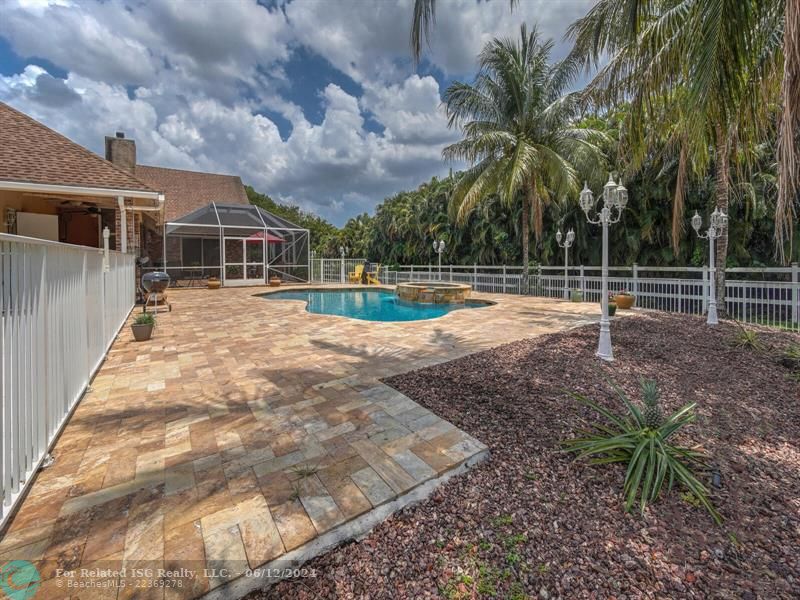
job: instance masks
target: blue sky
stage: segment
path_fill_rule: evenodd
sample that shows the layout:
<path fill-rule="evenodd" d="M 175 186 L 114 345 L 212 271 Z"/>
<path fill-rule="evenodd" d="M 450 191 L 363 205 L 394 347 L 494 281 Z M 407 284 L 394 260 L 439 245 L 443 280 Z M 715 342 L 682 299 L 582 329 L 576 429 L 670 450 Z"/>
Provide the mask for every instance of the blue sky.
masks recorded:
<path fill-rule="evenodd" d="M 279 200 L 295 203 L 340 225 L 350 217 L 371 209 L 388 195 L 447 172 L 450 166 L 441 160 L 441 148 L 459 136 L 448 128 L 439 102 L 449 82 L 472 77 L 479 48 L 493 36 L 516 35 L 520 23 L 537 24 L 543 34 L 556 40 L 554 58 L 561 58 L 569 47 L 562 39 L 566 26 L 587 11 L 593 0 L 522 0 L 512 13 L 506 0 L 440 0 L 433 42 L 417 69 L 411 62 L 408 41 L 412 0 L 299 0 L 256 3 L 252 0 L 181 1 L 177 0 L 0 0 L 0 98 L 97 153 L 102 153 L 104 136 L 120 129 L 136 141 L 139 163 L 236 174 L 249 184 Z"/>

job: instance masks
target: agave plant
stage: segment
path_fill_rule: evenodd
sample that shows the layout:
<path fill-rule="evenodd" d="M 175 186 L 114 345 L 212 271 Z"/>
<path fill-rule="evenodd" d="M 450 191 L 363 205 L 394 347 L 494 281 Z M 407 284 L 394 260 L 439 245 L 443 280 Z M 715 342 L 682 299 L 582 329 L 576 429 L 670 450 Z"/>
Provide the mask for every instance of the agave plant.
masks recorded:
<path fill-rule="evenodd" d="M 643 407 L 636 406 L 617 385 L 610 383 L 627 409 L 627 414 L 618 414 L 579 394 L 571 394 L 575 399 L 601 415 L 607 422 L 595 423 L 588 429 L 579 431 L 577 437 L 562 442 L 565 451 L 577 454 L 577 459 L 591 457 L 590 464 L 622 463 L 628 466 L 624 483 L 625 509 L 630 512 L 638 497 L 642 512 L 660 496 L 665 484 L 670 491 L 675 484 L 686 488 L 704 506 L 718 524 L 722 522 L 722 517 L 712 504 L 707 487 L 697 478 L 693 471 L 706 468 L 705 457 L 701 452 L 671 443 L 672 435 L 695 419 L 695 403 L 688 404 L 667 418 L 662 416 L 657 382 L 649 380 L 640 380 Z"/>
<path fill-rule="evenodd" d="M 766 349 L 759 336 L 758 332 L 740 326 L 740 330 L 734 337 L 731 342 L 734 347 L 739 348 L 748 349 L 756 351 L 763 351 Z"/>

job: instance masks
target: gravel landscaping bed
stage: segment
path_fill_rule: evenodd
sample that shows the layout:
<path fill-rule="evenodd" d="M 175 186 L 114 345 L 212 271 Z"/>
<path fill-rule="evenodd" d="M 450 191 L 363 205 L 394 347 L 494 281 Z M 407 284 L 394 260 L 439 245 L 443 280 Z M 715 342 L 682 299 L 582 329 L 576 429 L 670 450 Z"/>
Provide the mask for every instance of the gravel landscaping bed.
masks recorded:
<path fill-rule="evenodd" d="M 430 499 L 387 520 L 362 541 L 345 545 L 307 564 L 319 574 L 316 578 L 286 581 L 251 598 L 475 598 L 795 598 L 800 597 L 800 387 L 776 356 L 791 343 L 800 343 L 797 335 L 760 329 L 759 338 L 767 349 L 735 348 L 729 342 L 741 328 L 729 322 L 709 329 L 701 319 L 660 313 L 645 313 L 612 323 L 616 362 L 607 365 L 596 359 L 597 325 L 523 341 L 389 379 L 388 383 L 490 446 L 489 460 L 442 487 Z M 718 527 L 708 514 L 674 489 L 644 512 L 624 513 L 621 488 L 625 470 L 619 465 L 591 466 L 559 451 L 559 443 L 594 414 L 571 399 L 566 390 L 582 393 L 612 408 L 622 406 L 602 377 L 611 377 L 637 400 L 640 376 L 659 380 L 665 414 L 689 402 L 698 402 L 698 418 L 678 436 L 682 444 L 702 446 L 721 475 L 721 487 L 713 489 L 712 499 L 726 521 Z"/>

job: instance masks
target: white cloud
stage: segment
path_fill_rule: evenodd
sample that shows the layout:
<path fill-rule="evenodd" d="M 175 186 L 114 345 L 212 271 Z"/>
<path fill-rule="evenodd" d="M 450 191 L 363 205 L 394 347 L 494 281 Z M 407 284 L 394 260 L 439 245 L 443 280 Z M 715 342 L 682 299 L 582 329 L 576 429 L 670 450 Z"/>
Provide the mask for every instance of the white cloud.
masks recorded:
<path fill-rule="evenodd" d="M 334 66 L 357 81 L 397 82 L 411 74 L 409 35 L 413 0 L 382 0 L 368 6 L 363 2 L 331 2 L 327 0 L 292 1 L 286 8 L 286 14 L 298 40 L 329 60 Z M 569 45 L 562 40 L 567 25 L 586 13 L 596 0 L 521 0 L 511 12 L 509 0 L 439 0 L 430 48 L 425 47 L 424 58 L 450 76 L 467 76 L 473 73 L 477 64 L 476 57 L 485 43 L 495 37 L 518 36 L 520 23 L 537 24 L 545 39 L 552 37 L 556 45 L 554 55 L 557 59 L 566 54 Z"/>
<path fill-rule="evenodd" d="M 68 73 L 64 80 L 34 64 L 15 74 L 0 77 L 0 98 L 93 150 L 102 153 L 104 136 L 120 129 L 136 141 L 140 163 L 238 174 L 255 188 L 343 223 L 351 215 L 368 210 L 387 195 L 409 188 L 449 169 L 441 160 L 441 148 L 458 136 L 448 129 L 442 109 L 440 84 L 434 77 L 414 74 L 408 39 L 412 0 L 380 0 L 370 5 L 360 1 L 297 0 L 269 9 L 253 1 L 176 1 L 4 0 L 1 33 L 19 56 L 44 58 Z M 584 13 L 591 0 L 566 1 L 522 0 L 511 14 L 507 0 L 440 0 L 432 48 L 426 54 L 431 63 L 447 75 L 470 76 L 481 45 L 493 35 L 516 35 L 520 21 L 539 19 L 544 34 L 560 38 L 567 23 Z M 316 82 L 316 97 L 296 97 L 288 60 L 301 44 L 359 83 L 361 91 L 357 96 L 323 78 Z M 292 125 L 282 133 L 268 114 L 278 114 Z M 309 104 L 322 107 L 322 121 L 306 114 Z"/>
<path fill-rule="evenodd" d="M 415 74 L 398 84 L 380 85 L 371 83 L 363 85 L 365 92 L 361 102 L 362 106 L 371 112 L 386 129 L 386 137 L 396 142 L 405 143 L 420 143 L 439 144 L 452 141 L 458 135 L 447 128 L 447 122 L 441 102 L 438 82 L 431 76 L 420 77 Z"/>

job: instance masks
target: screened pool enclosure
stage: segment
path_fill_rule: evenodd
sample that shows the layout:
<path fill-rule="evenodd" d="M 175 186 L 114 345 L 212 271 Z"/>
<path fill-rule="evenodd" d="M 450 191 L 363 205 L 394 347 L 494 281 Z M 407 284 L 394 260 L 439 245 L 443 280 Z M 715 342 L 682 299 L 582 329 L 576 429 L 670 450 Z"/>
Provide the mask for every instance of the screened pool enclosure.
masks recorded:
<path fill-rule="evenodd" d="M 218 277 L 226 286 L 263 284 L 273 277 L 278 277 L 285 283 L 309 281 L 309 231 L 254 205 L 231 205 L 212 203 L 177 220 L 165 223 L 163 257 L 166 270 L 176 285 L 197 285 L 211 277 Z"/>

